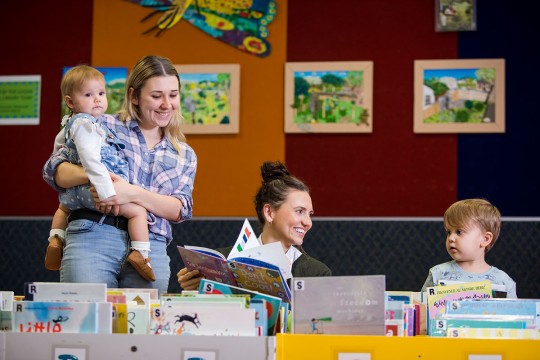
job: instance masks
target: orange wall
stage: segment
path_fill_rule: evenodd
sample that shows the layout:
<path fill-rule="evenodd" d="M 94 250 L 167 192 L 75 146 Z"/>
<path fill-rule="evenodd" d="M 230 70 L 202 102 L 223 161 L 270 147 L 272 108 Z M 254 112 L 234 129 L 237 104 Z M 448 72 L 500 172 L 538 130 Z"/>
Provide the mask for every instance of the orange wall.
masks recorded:
<path fill-rule="evenodd" d="M 240 64 L 240 133 L 233 135 L 189 135 L 188 142 L 198 154 L 198 166 L 194 194 L 194 216 L 255 216 L 252 199 L 260 182 L 259 165 L 266 160 L 285 160 L 285 138 L 283 130 L 283 104 L 284 66 L 286 54 L 287 9 L 285 0 L 277 0 L 277 14 L 269 29 L 269 41 L 272 46 L 272 54 L 266 58 L 260 58 L 243 52 L 213 38 L 184 20 L 157 38 L 152 35 L 142 35 L 142 32 L 155 25 L 158 15 L 141 24 L 141 20 L 153 10 L 124 1 L 94 0 L 92 66 L 125 66 L 130 69 L 140 57 L 151 54 L 168 57 L 176 64 Z"/>

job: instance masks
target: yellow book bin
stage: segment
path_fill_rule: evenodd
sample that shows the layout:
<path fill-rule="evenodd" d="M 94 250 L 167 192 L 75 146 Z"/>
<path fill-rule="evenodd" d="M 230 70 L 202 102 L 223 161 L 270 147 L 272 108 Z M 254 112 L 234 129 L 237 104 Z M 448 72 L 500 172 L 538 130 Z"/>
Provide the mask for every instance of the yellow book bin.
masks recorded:
<path fill-rule="evenodd" d="M 518 360 L 540 360 L 540 340 L 510 339 L 464 339 L 429 337 L 425 336 L 405 337 L 370 336 L 324 335 L 276 334 L 276 360 L 399 360 Z"/>

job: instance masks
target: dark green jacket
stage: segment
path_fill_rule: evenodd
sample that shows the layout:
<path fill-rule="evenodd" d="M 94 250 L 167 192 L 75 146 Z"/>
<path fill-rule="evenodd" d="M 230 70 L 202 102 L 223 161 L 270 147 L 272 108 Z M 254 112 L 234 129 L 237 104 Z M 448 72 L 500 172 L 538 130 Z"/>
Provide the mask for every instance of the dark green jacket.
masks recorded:
<path fill-rule="evenodd" d="M 293 277 L 312 277 L 327 276 L 331 276 L 332 274 L 331 270 L 325 264 L 318 260 L 308 255 L 302 248 L 297 248 L 303 253 L 300 257 L 296 259 L 292 265 L 292 273 Z M 232 249 L 232 246 L 228 247 L 215 249 L 227 257 Z"/>

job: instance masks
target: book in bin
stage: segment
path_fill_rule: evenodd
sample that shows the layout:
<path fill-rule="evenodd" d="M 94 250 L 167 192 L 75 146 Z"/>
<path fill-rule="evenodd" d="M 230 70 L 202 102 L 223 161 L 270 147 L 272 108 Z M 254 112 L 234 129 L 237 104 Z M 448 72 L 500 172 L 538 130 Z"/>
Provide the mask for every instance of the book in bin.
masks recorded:
<path fill-rule="evenodd" d="M 366 275 L 362 276 L 303 277 L 293 277 L 292 296 L 292 334 L 346 334 L 369 335 L 385 335 L 385 275 Z"/>
<path fill-rule="evenodd" d="M 427 325 L 428 335 L 436 336 L 441 334 L 437 330 L 437 320 L 441 318 L 446 313 L 446 304 L 449 302 L 459 300 L 476 300 L 492 298 L 491 281 L 486 280 L 482 281 L 465 283 L 461 283 L 445 286 L 441 285 L 427 288 L 427 299 L 428 321 Z"/>
<path fill-rule="evenodd" d="M 287 304 L 277 297 L 255 291 L 250 290 L 206 279 L 202 279 L 199 286 L 199 294 L 244 294 L 249 296 L 252 301 L 260 299 L 264 301 L 267 312 L 267 332 L 266 330 L 267 335 L 274 335 L 276 331 L 276 325 L 278 321 L 280 309 L 283 304 Z"/>
<path fill-rule="evenodd" d="M 112 307 L 110 303 L 83 302 L 68 302 L 58 301 L 52 302 L 30 301 L 15 301 L 13 311 L 13 332 L 50 333 L 111 333 L 112 321 Z"/>
<path fill-rule="evenodd" d="M 177 246 L 178 250 L 186 268 L 190 270 L 198 269 L 205 279 L 212 280 L 217 282 L 263 293 L 281 298 L 283 301 L 290 302 L 291 296 L 289 287 L 286 281 L 290 276 L 291 266 L 283 251 L 280 242 L 263 245 L 237 253 L 228 259 L 216 250 L 202 247 L 188 246 Z"/>

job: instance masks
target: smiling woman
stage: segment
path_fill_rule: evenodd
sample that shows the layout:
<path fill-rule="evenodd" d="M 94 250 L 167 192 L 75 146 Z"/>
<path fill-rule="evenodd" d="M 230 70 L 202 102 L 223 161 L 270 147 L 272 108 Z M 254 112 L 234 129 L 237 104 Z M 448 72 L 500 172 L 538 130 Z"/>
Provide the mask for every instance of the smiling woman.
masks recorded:
<path fill-rule="evenodd" d="M 290 174 L 285 165 L 280 162 L 264 162 L 261 167 L 262 184 L 256 193 L 254 201 L 258 219 L 262 227 L 262 232 L 258 239 L 261 245 L 276 242 L 281 242 L 284 251 L 292 266 L 291 271 L 294 277 L 332 276 L 331 270 L 322 262 L 308 255 L 301 246 L 305 236 L 312 226 L 313 207 L 308 187 L 300 180 Z M 185 267 L 178 272 L 178 281 L 183 290 L 192 290 L 197 289 L 201 278 L 197 270 L 189 271 Z M 216 249 L 227 256 L 233 247 Z"/>
<path fill-rule="evenodd" d="M 192 218 L 192 194 L 197 165 L 197 157 L 194 151 L 186 142 L 180 127 L 182 120 L 180 105 L 180 85 L 177 71 L 169 59 L 151 55 L 140 58 L 127 79 L 125 99 L 121 111 L 114 115 L 103 115 L 100 121 L 117 134 L 122 146 L 122 158 L 127 161 L 129 182 L 115 175 L 111 175 L 116 196 L 101 199 L 93 194 L 96 207 L 77 209 L 77 216 L 71 214 L 66 232 L 65 245 L 60 271 L 61 282 L 83 282 L 104 283 L 113 288 L 156 288 L 161 293 L 167 292 L 170 275 L 170 259 L 165 248 L 172 242 L 171 222 L 180 222 Z M 125 217 L 119 216 L 119 206 L 134 203 L 144 208 L 143 222 L 148 231 L 149 249 L 152 267 L 155 277 L 154 283 L 140 276 L 131 263 L 125 261 L 130 250 L 141 246 L 141 241 L 134 241 L 129 235 Z M 82 167 L 71 163 L 64 146 L 52 155 L 45 165 L 43 172 L 44 179 L 58 191 L 88 183 L 89 179 Z"/>

